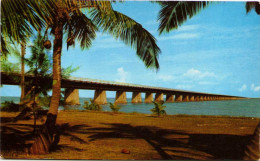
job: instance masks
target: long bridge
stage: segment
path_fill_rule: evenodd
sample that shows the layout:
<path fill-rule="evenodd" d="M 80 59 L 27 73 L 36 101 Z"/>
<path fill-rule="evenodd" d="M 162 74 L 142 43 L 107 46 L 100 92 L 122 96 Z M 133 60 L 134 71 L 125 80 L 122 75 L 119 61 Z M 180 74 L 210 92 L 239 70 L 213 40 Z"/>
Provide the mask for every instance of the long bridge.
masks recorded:
<path fill-rule="evenodd" d="M 125 83 L 109 81 L 99 80 L 95 79 L 72 77 L 62 79 L 61 84 L 61 88 L 65 88 L 65 104 L 79 104 L 79 93 L 78 89 L 82 89 L 95 90 L 94 98 L 94 102 L 98 104 L 106 104 L 107 102 L 106 91 L 116 91 L 115 103 L 122 104 L 127 103 L 126 92 L 132 92 L 132 103 L 141 103 L 142 101 L 141 93 L 145 93 L 145 97 L 144 102 L 147 103 L 151 103 L 154 101 L 164 101 L 164 95 L 166 95 L 166 102 L 178 102 L 201 101 L 229 100 L 245 99 L 245 97 L 234 96 L 218 94 L 198 92 L 183 90 L 168 88 L 157 87 Z M 21 74 L 17 73 L 9 73 L 1 72 L 1 85 L 5 84 L 8 85 L 20 85 L 20 80 Z M 34 75 L 25 74 L 25 81 L 29 81 L 35 79 Z M 37 77 L 37 79 L 40 79 L 47 83 L 48 82 L 52 82 L 52 78 L 41 77 Z M 155 92 L 155 98 L 153 95 Z"/>

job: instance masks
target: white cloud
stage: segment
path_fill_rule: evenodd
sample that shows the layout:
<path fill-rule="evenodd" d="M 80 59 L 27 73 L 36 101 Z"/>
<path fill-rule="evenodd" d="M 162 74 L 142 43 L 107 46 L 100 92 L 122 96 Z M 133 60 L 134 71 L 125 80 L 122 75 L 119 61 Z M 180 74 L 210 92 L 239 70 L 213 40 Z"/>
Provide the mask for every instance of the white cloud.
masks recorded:
<path fill-rule="evenodd" d="M 174 80 L 174 77 L 172 75 L 158 74 L 156 77 L 157 80 L 160 80 L 165 81 L 165 82 Z"/>
<path fill-rule="evenodd" d="M 180 33 L 182 34 L 172 35 L 174 36 L 169 36 L 159 37 L 158 40 L 165 40 L 180 39 L 189 39 L 198 38 L 199 36 L 199 34 L 197 33 Z"/>
<path fill-rule="evenodd" d="M 121 67 L 117 69 L 117 74 L 119 77 L 119 79 L 114 80 L 117 82 L 126 82 L 126 80 L 128 73 L 122 68 L 124 67 Z"/>
<path fill-rule="evenodd" d="M 97 47 L 97 49 L 115 48 L 119 48 L 127 46 L 123 43 L 124 42 L 115 39 L 111 37 L 108 37 L 106 34 L 105 36 L 101 36 L 96 39 L 93 44 L 93 47 Z"/>
<path fill-rule="evenodd" d="M 113 48 L 118 48 L 125 47 L 125 45 L 117 42 L 118 43 L 113 43 L 99 44 L 98 48 L 100 49 Z"/>
<path fill-rule="evenodd" d="M 201 81 L 197 83 L 200 85 L 214 85 L 219 84 L 217 82 L 213 82 L 205 81 Z"/>
<path fill-rule="evenodd" d="M 260 91 L 260 86 L 255 86 L 255 84 L 251 84 L 251 90 L 256 92 Z"/>
<path fill-rule="evenodd" d="M 176 86 L 176 89 L 191 89 L 193 86 L 192 85 L 188 85 L 180 84 Z"/>
<path fill-rule="evenodd" d="M 245 84 L 243 84 L 241 88 L 237 89 L 241 92 L 244 91 L 247 89 L 247 85 Z"/>
<path fill-rule="evenodd" d="M 207 72 L 202 72 L 196 69 L 192 68 L 190 69 L 185 73 L 183 75 L 184 77 L 188 77 L 194 79 L 202 79 L 207 77 L 208 78 L 214 78 L 218 77 L 212 72 L 209 72 L 205 71 Z"/>
<path fill-rule="evenodd" d="M 183 26 L 179 27 L 177 31 L 187 31 L 194 30 L 200 27 L 198 26 L 200 25 L 185 25 L 187 26 Z"/>

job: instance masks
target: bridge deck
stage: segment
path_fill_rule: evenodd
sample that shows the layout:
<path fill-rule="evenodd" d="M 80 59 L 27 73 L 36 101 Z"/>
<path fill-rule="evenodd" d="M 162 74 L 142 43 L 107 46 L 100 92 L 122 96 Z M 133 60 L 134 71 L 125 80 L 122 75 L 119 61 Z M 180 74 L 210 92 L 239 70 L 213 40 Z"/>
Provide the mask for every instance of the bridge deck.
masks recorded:
<path fill-rule="evenodd" d="M 97 90 L 98 89 L 103 90 L 112 91 L 139 92 L 150 92 L 155 93 L 174 94 L 191 95 L 191 94 L 196 96 L 197 95 L 211 96 L 232 97 L 243 98 L 243 97 L 224 95 L 219 94 L 207 93 L 191 91 L 175 89 L 169 88 L 157 87 L 142 85 L 126 83 L 110 81 L 99 80 L 95 79 L 85 78 L 73 77 L 71 77 L 67 79 L 62 79 L 62 80 L 61 84 L 62 88 L 66 88 L 85 89 L 93 89 Z M 9 74 L 4 72 L 1 72 L 1 84 L 18 85 L 20 84 L 19 77 L 22 76 L 18 73 L 13 73 Z M 28 75 L 28 73 L 25 77 L 25 80 L 31 80 L 36 78 L 32 75 Z M 40 77 L 37 79 L 44 79 L 49 82 L 51 82 L 53 78 L 44 78 Z"/>

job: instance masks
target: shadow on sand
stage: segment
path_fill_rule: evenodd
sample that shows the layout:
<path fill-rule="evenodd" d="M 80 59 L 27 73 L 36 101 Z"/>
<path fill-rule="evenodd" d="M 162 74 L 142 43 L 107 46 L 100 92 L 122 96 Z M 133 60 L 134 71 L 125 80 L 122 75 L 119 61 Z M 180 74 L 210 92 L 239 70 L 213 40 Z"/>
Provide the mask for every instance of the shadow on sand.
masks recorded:
<path fill-rule="evenodd" d="M 149 159 L 197 159 L 201 160 L 206 159 L 230 159 L 239 160 L 243 158 L 245 147 L 251 136 L 228 135 L 218 134 L 190 134 L 183 131 L 168 130 L 150 126 L 133 126 L 129 124 L 104 124 L 108 128 L 93 128 L 86 125 L 79 125 L 71 126 L 68 124 L 63 124 L 58 126 L 56 142 L 59 142 L 59 136 L 63 135 L 68 137 L 72 140 L 79 142 L 81 144 L 87 144 L 90 142 L 101 139 L 116 139 L 120 138 L 127 139 L 143 139 L 157 151 L 161 158 L 146 158 Z M 33 130 L 33 125 L 29 124 L 1 124 L 1 151 L 17 151 L 22 153 L 26 147 L 31 145 L 30 141 L 34 137 Z M 59 145 L 53 150 L 58 150 L 62 148 L 68 148 L 72 150 L 83 151 L 77 147 L 73 147 L 73 145 Z M 75 135 L 73 135 L 80 132 L 81 138 Z M 83 139 L 82 136 L 87 136 Z M 36 127 L 40 129 L 40 126 Z"/>
<path fill-rule="evenodd" d="M 161 159 L 233 159 L 235 160 L 243 158 L 244 152 L 245 147 L 249 140 L 250 136 L 227 135 L 217 134 L 190 134 L 180 131 L 160 129 L 156 127 L 148 126 L 132 126 L 128 124 L 106 124 L 113 128 L 92 128 L 87 130 L 96 131 L 93 135 L 89 136 L 91 142 L 98 139 L 122 138 L 135 139 L 143 139 L 153 147 L 158 153 L 161 157 Z"/>
<path fill-rule="evenodd" d="M 31 124 L 21 124 L 11 123 L 9 124 L 1 124 L 0 128 L 1 134 L 0 146 L 2 153 L 4 153 L 8 154 L 8 158 L 11 156 L 7 153 L 14 153 L 15 155 L 20 154 L 28 153 L 28 149 L 32 144 L 34 140 L 34 139 L 37 135 L 37 133 L 42 127 L 42 125 L 36 125 L 36 133 L 33 132 L 34 126 Z M 77 133 L 78 130 L 82 130 L 84 128 L 89 126 L 85 125 L 80 125 L 70 126 L 69 124 L 65 123 L 66 124 L 58 125 L 55 132 L 55 137 L 54 142 L 58 143 L 61 135 L 65 136 L 70 137 L 71 140 L 76 141 L 82 144 L 87 143 L 87 142 L 80 138 L 75 135 L 71 134 L 72 132 Z M 51 151 L 57 151 L 64 148 L 72 150 L 81 151 L 81 149 L 67 145 L 59 145 L 52 148 Z M 3 119 L 5 123 L 8 122 L 12 122 L 13 118 L 9 118 L 5 119 L 1 118 L 1 122 Z"/>

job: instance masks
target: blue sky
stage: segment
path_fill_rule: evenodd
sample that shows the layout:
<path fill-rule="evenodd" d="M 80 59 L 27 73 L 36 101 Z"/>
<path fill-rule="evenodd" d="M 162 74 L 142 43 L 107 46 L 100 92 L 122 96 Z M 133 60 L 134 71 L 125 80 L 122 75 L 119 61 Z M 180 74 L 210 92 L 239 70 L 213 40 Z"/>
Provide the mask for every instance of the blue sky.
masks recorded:
<path fill-rule="evenodd" d="M 134 19 L 156 37 L 158 45 L 162 51 L 159 58 L 160 67 L 159 71 L 151 70 L 146 68 L 141 60 L 136 56 L 135 51 L 121 42 L 116 40 L 106 33 L 97 33 L 97 37 L 90 49 L 82 51 L 78 45 L 67 50 L 64 45 L 62 59 L 62 67 L 72 66 L 80 66 L 79 70 L 72 74 L 71 76 L 123 82 L 187 90 L 212 93 L 251 97 L 260 97 L 260 16 L 253 11 L 246 15 L 245 2 L 217 2 L 209 6 L 177 29 L 159 36 L 157 29 L 159 24 L 157 21 L 157 15 L 160 8 L 158 4 L 147 2 L 136 2 L 126 2 L 113 5 L 114 9 L 123 13 Z M 20 95 L 20 88 L 13 86 L 3 86 L 1 89 L 1 96 Z M 80 97 L 93 97 L 95 92 L 86 90 L 80 90 Z M 107 92 L 108 97 L 114 97 L 115 92 Z M 126 95 L 131 98 L 131 92 Z"/>

